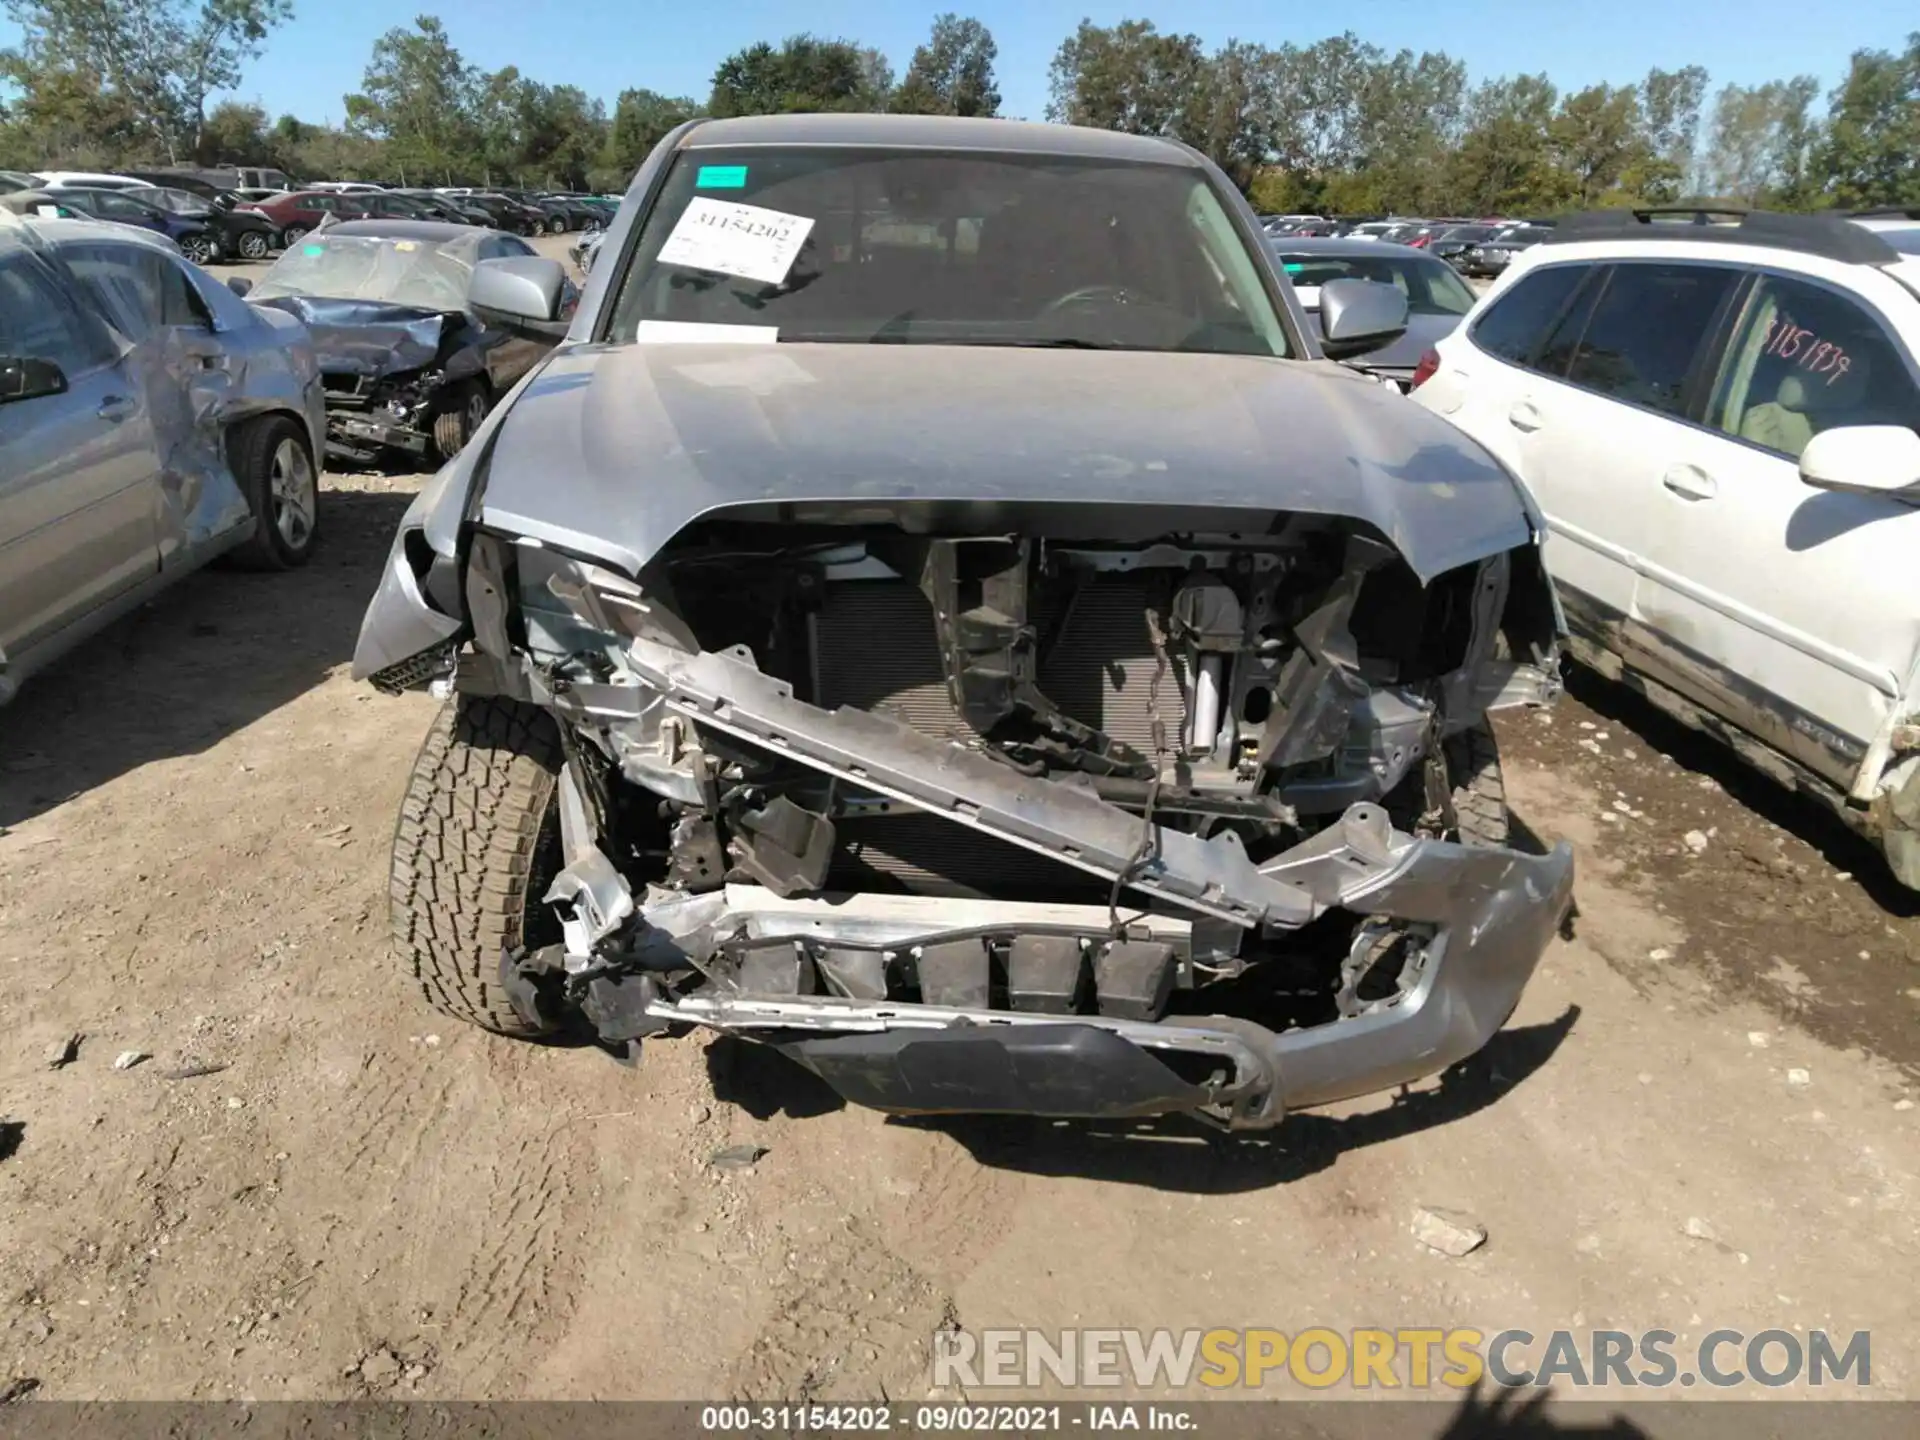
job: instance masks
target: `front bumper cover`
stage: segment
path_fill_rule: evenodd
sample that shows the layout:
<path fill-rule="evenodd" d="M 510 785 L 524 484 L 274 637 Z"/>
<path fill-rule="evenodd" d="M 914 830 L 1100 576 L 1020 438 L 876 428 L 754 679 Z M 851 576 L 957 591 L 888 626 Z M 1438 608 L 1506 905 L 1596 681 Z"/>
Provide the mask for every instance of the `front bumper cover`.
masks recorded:
<path fill-rule="evenodd" d="M 1112 1118 L 1194 1111 L 1238 1130 L 1277 1124 L 1288 1111 L 1388 1089 L 1444 1070 L 1481 1049 L 1510 1015 L 1570 903 L 1573 868 L 1570 846 L 1537 856 L 1378 833 L 1384 820 L 1373 807 L 1357 806 L 1328 834 L 1287 853 L 1321 871 L 1355 871 L 1360 884 L 1345 887 L 1341 902 L 1370 914 L 1431 923 L 1435 930 L 1418 973 L 1394 1001 L 1350 1018 L 1279 1033 L 1231 1016 L 1177 1016 L 1150 1022 L 1102 1016 L 1037 1014 L 803 995 L 702 992 L 649 1003 L 648 1014 L 660 1023 L 691 1024 L 774 1044 L 853 1102 L 896 1113 L 1005 1113 Z M 1363 855 L 1384 839 L 1392 862 L 1372 875 Z M 1182 1057 L 1178 1070 L 1158 1057 Z"/>

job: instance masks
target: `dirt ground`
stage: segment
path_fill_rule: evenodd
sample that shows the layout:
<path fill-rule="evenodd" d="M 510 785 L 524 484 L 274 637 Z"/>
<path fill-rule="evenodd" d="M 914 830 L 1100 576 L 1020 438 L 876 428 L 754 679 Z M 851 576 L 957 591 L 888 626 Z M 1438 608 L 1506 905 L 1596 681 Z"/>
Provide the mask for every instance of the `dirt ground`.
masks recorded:
<path fill-rule="evenodd" d="M 631 1072 L 594 1052 L 499 1041 L 433 1015 L 386 952 L 385 855 L 405 775 L 434 702 L 380 697 L 345 674 L 358 621 L 415 478 L 329 476 L 313 565 L 279 578 L 215 571 L 196 576 L 32 682 L 0 719 L 0 1377 L 37 1379 L 42 1397 L 921 1398 L 936 1326 L 1411 1326 L 1671 1328 L 1687 1343 L 1712 1328 L 1872 1330 L 1874 1393 L 1920 1398 L 1920 1109 L 1920 908 L 1843 832 L 1595 681 L 1554 711 L 1505 726 L 1515 810 L 1533 834 L 1579 847 L 1578 913 L 1504 1032 L 1474 1061 L 1405 1095 L 1298 1117 L 1268 1136 L 1228 1140 L 1179 1123 L 901 1122 L 847 1107 L 777 1056 L 726 1042 L 655 1043 Z M 1407 1228 L 1420 1203 L 1472 1211 L 1492 1238 L 1459 1261 L 1422 1249 Z M 767 1153 L 746 1171 L 710 1168 L 715 1150 L 749 1142 Z M 77 1058 L 51 1069 L 47 1054 L 78 1034 Z"/>

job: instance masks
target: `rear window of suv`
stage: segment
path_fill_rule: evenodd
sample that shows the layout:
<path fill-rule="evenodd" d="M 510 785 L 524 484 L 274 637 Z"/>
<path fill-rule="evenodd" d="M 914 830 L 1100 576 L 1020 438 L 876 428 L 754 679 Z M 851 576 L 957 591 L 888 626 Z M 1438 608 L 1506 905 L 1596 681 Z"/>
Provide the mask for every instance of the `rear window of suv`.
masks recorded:
<path fill-rule="evenodd" d="M 1527 274 L 1490 305 L 1469 332 L 1474 345 L 1492 355 L 1518 365 L 1528 364 L 1560 317 L 1584 277 L 1589 273 L 1588 265 L 1570 264 L 1545 267 Z"/>

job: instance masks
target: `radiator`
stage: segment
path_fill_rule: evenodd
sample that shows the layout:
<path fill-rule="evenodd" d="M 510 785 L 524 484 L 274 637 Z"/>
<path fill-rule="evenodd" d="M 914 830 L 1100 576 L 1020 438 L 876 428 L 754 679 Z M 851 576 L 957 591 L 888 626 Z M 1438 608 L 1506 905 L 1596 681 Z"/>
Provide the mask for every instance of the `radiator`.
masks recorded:
<path fill-rule="evenodd" d="M 814 662 L 819 704 L 885 712 L 925 734 L 966 741 L 975 738 L 948 698 L 931 606 L 919 589 L 904 581 L 858 581 L 829 586 L 817 624 Z M 1003 898 L 1098 896 L 1105 890 L 1089 876 L 936 817 L 908 811 L 899 815 L 841 821 L 834 883 L 865 889 L 895 885 L 913 892 Z M 1107 576 L 1083 587 L 1038 674 L 1040 689 L 1069 715 L 1148 755 L 1153 752 L 1147 693 L 1157 666 L 1143 612 L 1156 587 L 1138 576 Z M 1156 702 L 1171 745 L 1177 745 L 1185 723 L 1182 659 L 1172 651 Z M 1033 618 L 1042 635 L 1049 633 L 1051 617 L 1042 611 Z"/>

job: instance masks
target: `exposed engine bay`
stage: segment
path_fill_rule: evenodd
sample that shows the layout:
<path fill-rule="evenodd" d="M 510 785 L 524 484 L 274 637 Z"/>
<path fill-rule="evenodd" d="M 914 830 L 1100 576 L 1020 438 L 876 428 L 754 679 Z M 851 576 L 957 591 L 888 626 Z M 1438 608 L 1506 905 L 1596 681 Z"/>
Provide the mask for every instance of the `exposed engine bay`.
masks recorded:
<path fill-rule="evenodd" d="M 1273 1124 L 1287 1107 L 1379 1087 L 1383 1063 L 1320 1042 L 1345 1027 L 1400 1026 L 1384 1067 L 1404 1081 L 1472 1052 L 1506 1015 L 1565 906 L 1571 859 L 1476 847 L 1453 809 L 1488 709 L 1553 699 L 1556 616 L 1531 547 L 1460 567 L 1423 586 L 1384 539 L 1341 519 L 1279 516 L 1264 534 L 1170 533 L 1084 540 L 1063 525 L 1015 534 L 938 534 L 850 516 L 844 524 L 713 518 L 689 526 L 633 580 L 540 544 L 475 532 L 465 573 L 474 647 L 459 657 L 454 689 L 532 702 L 559 720 L 565 756 L 550 871 L 558 939 L 503 957 L 501 980 L 519 1013 L 549 1028 L 582 1016 L 610 1049 L 697 1024 L 773 1042 L 858 1101 L 888 1109 L 1130 1114 L 1189 1109 L 1236 1127 Z M 1487 987 L 1437 987 L 1443 956 L 1477 947 L 1489 953 Z M 375 682 L 417 684 L 425 673 L 412 662 Z"/>

